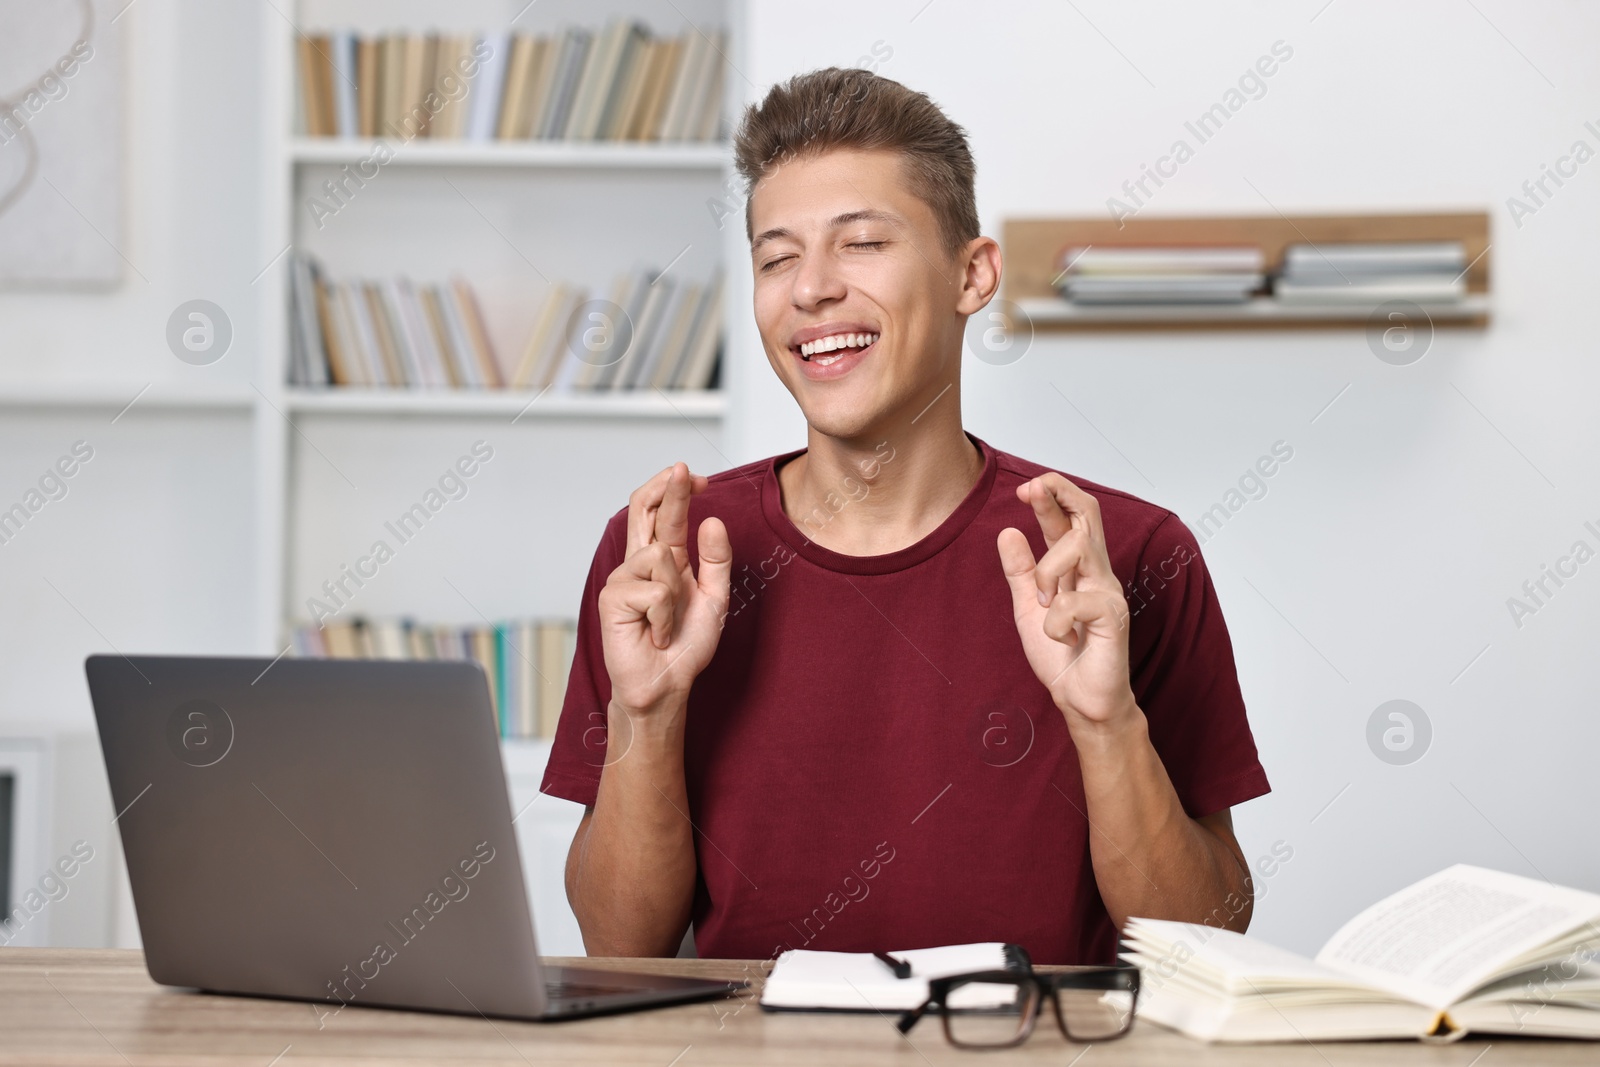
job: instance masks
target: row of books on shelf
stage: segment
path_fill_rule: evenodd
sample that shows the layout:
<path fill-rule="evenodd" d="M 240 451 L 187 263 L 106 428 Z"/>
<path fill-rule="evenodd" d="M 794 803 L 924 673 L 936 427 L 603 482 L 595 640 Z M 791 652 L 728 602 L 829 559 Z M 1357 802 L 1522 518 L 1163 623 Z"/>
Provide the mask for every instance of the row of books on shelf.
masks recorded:
<path fill-rule="evenodd" d="M 594 296 L 581 286 L 562 282 L 549 287 L 514 358 L 493 340 L 508 330 L 493 328 L 472 285 L 458 277 L 442 284 L 419 284 L 405 278 L 331 280 L 316 259 L 296 253 L 292 268 L 289 385 L 305 387 L 344 386 L 449 389 L 516 388 L 564 393 L 643 389 L 706 390 L 718 385 L 722 335 L 723 276 L 719 270 L 706 281 L 677 278 L 644 268 L 620 274 L 605 297 Z"/>
<path fill-rule="evenodd" d="M 718 138 L 727 44 L 726 31 L 689 27 L 679 36 L 657 37 L 638 21 L 617 18 L 600 29 L 574 28 L 550 35 L 514 34 L 504 31 L 472 35 L 401 33 L 362 37 L 347 29 L 297 38 L 303 129 L 308 136 L 414 139 L 703 142 Z"/>
<path fill-rule="evenodd" d="M 353 619 L 295 626 L 291 635 L 294 655 L 305 657 L 371 659 L 477 661 L 485 672 L 502 737 L 552 737 L 558 720 L 575 651 L 577 625 L 571 620 L 516 620 L 484 626 L 427 625 L 408 619 Z"/>
<path fill-rule="evenodd" d="M 1461 241 L 1395 241 L 1356 243 L 1299 243 L 1286 246 L 1281 264 L 1269 273 L 1261 246 L 1072 246 L 1061 253 L 1058 293 L 1073 303 L 1106 305 L 1242 303 L 1268 292 L 1279 303 L 1298 306 L 1372 304 L 1401 299 L 1421 303 L 1457 303 L 1465 296 L 1466 253 Z"/>

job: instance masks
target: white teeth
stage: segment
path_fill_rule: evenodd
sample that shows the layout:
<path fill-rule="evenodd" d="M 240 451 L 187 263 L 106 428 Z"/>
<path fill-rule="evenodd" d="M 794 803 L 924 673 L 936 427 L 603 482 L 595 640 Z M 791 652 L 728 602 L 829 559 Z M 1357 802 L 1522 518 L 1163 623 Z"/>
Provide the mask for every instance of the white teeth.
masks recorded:
<path fill-rule="evenodd" d="M 828 366 L 838 361 L 843 356 L 833 356 L 817 359 L 814 361 L 821 366 Z"/>
<path fill-rule="evenodd" d="M 868 333 L 849 333 L 833 335 L 800 345 L 801 354 L 807 357 L 847 347 L 865 347 L 875 342 L 878 338 L 878 334 Z"/>

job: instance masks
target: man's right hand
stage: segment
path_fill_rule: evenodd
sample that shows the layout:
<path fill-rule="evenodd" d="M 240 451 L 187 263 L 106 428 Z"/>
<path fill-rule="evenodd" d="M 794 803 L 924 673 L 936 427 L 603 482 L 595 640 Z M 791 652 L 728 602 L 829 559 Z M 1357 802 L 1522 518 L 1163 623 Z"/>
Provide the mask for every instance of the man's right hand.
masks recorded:
<path fill-rule="evenodd" d="M 699 575 L 690 566 L 687 547 L 689 496 L 706 488 L 707 478 L 692 474 L 681 461 L 657 475 L 630 496 L 626 558 L 611 574 L 598 599 L 604 659 L 611 683 L 613 704 L 631 714 L 646 713 L 686 701 L 692 682 L 710 661 L 718 643 L 730 595 L 732 552 L 727 530 L 719 518 L 706 518 L 698 528 Z"/>
<path fill-rule="evenodd" d="M 690 495 L 705 489 L 708 481 L 679 463 L 651 479 L 629 497 L 626 555 L 598 595 L 598 611 L 604 659 L 613 694 L 606 710 L 606 759 L 594 806 L 581 819 L 565 866 L 567 891 L 590 955 L 673 955 L 689 923 L 698 869 L 683 772 L 684 711 L 693 681 L 712 659 L 720 638 L 730 594 L 732 549 L 722 520 L 707 517 L 698 528 L 699 574 L 689 566 L 688 528 Z"/>

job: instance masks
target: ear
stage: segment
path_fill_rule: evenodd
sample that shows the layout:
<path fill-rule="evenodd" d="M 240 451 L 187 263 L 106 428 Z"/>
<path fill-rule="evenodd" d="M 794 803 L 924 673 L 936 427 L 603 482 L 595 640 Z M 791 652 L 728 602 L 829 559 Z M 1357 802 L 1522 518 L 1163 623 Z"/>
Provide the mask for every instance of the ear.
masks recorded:
<path fill-rule="evenodd" d="M 956 309 L 960 314 L 970 316 L 985 307 L 998 291 L 1002 273 L 1002 255 L 998 244 L 992 237 L 980 236 L 967 243 L 957 260 L 961 270 L 961 288 Z"/>

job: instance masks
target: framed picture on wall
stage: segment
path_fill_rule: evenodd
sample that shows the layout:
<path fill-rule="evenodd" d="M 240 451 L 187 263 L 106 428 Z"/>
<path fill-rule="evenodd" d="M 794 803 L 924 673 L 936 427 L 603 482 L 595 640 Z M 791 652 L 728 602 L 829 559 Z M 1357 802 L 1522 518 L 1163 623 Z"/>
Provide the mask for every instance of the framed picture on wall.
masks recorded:
<path fill-rule="evenodd" d="M 117 284 L 131 265 L 124 259 L 122 168 L 123 95 L 120 4 L 77 0 L 0 0 L 0 102 L 0 288 L 110 287 Z"/>

